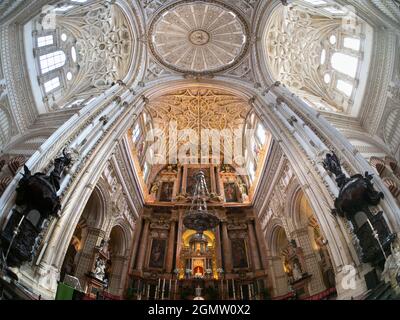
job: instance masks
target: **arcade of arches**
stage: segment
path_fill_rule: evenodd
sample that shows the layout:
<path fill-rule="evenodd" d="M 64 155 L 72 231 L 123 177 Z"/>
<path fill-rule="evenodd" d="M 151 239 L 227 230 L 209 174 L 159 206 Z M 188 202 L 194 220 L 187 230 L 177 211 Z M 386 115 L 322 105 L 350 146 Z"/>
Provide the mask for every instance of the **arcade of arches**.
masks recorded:
<path fill-rule="evenodd" d="M 72 0 L 4 1 L 0 3 L 0 276 L 0 299 L 100 299 L 163 300 L 198 299 L 251 300 L 393 299 L 400 298 L 400 126 L 400 3 L 396 0 L 286 0 L 145 0 Z"/>

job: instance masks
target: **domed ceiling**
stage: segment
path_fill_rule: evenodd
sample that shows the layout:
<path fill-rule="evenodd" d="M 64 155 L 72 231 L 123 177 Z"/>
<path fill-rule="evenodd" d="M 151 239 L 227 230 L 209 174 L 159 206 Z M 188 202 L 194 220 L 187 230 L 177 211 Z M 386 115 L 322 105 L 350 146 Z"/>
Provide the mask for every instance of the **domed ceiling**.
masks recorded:
<path fill-rule="evenodd" d="M 223 71 L 233 66 L 245 55 L 248 45 L 248 27 L 242 16 L 235 10 L 221 3 L 202 1 L 188 3 L 185 1 L 176 3 L 159 12 L 152 21 L 149 30 L 149 45 L 153 54 L 160 63 L 178 72 L 201 74 Z"/>

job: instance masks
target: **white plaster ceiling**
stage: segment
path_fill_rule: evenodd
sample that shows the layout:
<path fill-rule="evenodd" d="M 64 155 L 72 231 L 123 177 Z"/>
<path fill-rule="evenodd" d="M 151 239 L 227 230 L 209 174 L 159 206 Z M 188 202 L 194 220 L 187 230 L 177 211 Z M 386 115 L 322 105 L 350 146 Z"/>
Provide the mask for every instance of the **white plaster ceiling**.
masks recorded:
<path fill-rule="evenodd" d="M 220 3 L 198 1 L 196 2 L 180 2 L 166 8 L 157 14 L 151 23 L 149 31 L 149 46 L 156 59 L 164 65 L 178 72 L 203 74 L 226 70 L 238 62 L 246 52 L 248 45 L 248 33 L 245 21 L 236 10 Z"/>

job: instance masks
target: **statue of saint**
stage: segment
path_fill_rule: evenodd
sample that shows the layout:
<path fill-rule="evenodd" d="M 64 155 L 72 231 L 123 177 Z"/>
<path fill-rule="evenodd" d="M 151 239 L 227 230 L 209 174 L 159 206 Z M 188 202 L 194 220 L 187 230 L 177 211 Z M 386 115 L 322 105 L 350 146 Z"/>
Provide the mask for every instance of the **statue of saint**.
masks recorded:
<path fill-rule="evenodd" d="M 159 183 L 157 182 L 155 183 L 153 183 L 150 191 L 151 194 L 156 194 L 159 188 Z"/>
<path fill-rule="evenodd" d="M 96 278 L 102 281 L 104 280 L 105 274 L 106 264 L 105 260 L 99 257 L 97 257 L 93 274 Z"/>
<path fill-rule="evenodd" d="M 400 245 L 392 243 L 391 246 L 391 254 L 386 261 L 384 266 L 384 270 L 381 277 L 386 282 L 390 282 L 392 286 L 392 287 L 396 289 L 396 291 L 400 292 L 400 285 L 399 281 L 400 275 Z"/>
<path fill-rule="evenodd" d="M 292 269 L 293 274 L 293 278 L 295 281 L 300 280 L 303 276 L 303 274 L 300 266 L 298 262 L 294 262 L 293 267 L 293 271 Z"/>

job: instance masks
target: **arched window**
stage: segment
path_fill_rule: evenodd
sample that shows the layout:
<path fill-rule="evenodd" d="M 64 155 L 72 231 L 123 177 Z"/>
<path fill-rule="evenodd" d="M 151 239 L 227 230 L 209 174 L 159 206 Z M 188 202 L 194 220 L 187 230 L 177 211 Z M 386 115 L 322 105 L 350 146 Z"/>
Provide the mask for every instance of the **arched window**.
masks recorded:
<path fill-rule="evenodd" d="M 361 106 L 363 93 L 367 84 L 358 76 L 368 71 L 373 41 L 373 29 L 354 12 L 348 7 L 339 5 L 335 0 L 292 0 L 288 6 L 279 6 L 266 23 L 265 36 L 266 61 L 269 69 L 274 79 L 281 82 L 313 108 L 324 111 L 346 113 L 357 116 Z"/>
<path fill-rule="evenodd" d="M 75 107 L 77 107 L 81 105 L 84 100 L 85 99 L 78 99 L 74 101 L 70 103 L 68 103 L 65 107 L 64 105 L 64 109 Z"/>
<path fill-rule="evenodd" d="M 143 173 L 144 177 L 145 182 L 146 181 L 149 173 L 149 166 L 147 162 L 145 162 L 144 165 Z"/>
<path fill-rule="evenodd" d="M 75 47 L 72 47 L 71 50 L 71 56 L 73 61 L 76 62 L 77 60 L 77 56 Z"/>
<path fill-rule="evenodd" d="M 54 12 L 65 12 L 73 8 L 75 6 L 71 5 L 65 5 L 54 9 Z"/>
<path fill-rule="evenodd" d="M 138 139 L 140 136 L 141 131 L 140 128 L 140 124 L 138 121 L 133 131 L 132 138 L 134 143 L 136 143 Z"/>
<path fill-rule="evenodd" d="M 45 35 L 47 36 L 42 36 L 37 38 L 37 45 L 38 47 L 42 47 L 54 44 L 53 35 Z"/>
<path fill-rule="evenodd" d="M 353 78 L 355 78 L 357 71 L 358 63 L 358 59 L 355 57 L 349 56 L 349 55 L 338 52 L 337 52 L 333 54 L 331 59 L 332 67 L 336 70 L 340 72 Z"/>
<path fill-rule="evenodd" d="M 347 96 L 350 97 L 352 93 L 353 89 L 353 85 L 347 82 L 342 80 L 338 80 L 336 88 Z"/>
<path fill-rule="evenodd" d="M 347 37 L 345 37 L 343 42 L 344 47 L 355 51 L 359 51 L 360 49 L 361 43 L 362 42 L 358 39 Z"/>
<path fill-rule="evenodd" d="M 36 105 L 40 113 L 62 108 L 69 105 L 76 99 L 83 99 L 87 101 L 90 97 L 97 96 L 123 78 L 128 73 L 131 63 L 126 63 L 127 60 L 133 59 L 133 33 L 131 33 L 131 24 L 119 4 L 115 3 L 106 6 L 98 5 L 98 1 L 92 0 L 65 0 L 54 3 L 47 8 L 45 12 L 39 13 L 24 24 L 25 54 L 27 63 L 36 68 L 29 68 L 29 76 Z M 93 38 L 94 25 L 97 33 L 104 35 L 104 39 Z M 102 42 L 117 44 L 110 46 L 100 46 Z M 47 93 L 53 90 L 58 87 L 57 93 L 49 95 Z M 52 22 L 55 15 L 57 21 Z"/>
<path fill-rule="evenodd" d="M 255 178 L 256 170 L 256 166 L 253 160 L 250 160 L 248 164 L 248 170 L 250 181 L 253 182 Z"/>
<path fill-rule="evenodd" d="M 64 52 L 60 50 L 51 53 L 40 56 L 40 66 L 42 74 L 44 74 L 48 72 L 61 67 L 65 64 L 66 60 L 66 57 Z"/>
<path fill-rule="evenodd" d="M 264 127 L 260 122 L 257 127 L 256 134 L 257 137 L 262 145 L 264 145 L 266 141 L 266 131 Z"/>
<path fill-rule="evenodd" d="M 45 92 L 48 93 L 52 91 L 60 86 L 60 81 L 59 77 L 56 77 L 44 83 Z"/>

